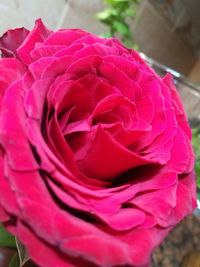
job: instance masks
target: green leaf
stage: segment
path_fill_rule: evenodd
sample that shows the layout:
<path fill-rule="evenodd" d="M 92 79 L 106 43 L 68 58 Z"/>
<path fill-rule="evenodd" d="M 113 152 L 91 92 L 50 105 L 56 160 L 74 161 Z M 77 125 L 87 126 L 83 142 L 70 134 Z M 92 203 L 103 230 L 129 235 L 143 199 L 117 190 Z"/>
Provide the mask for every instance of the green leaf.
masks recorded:
<path fill-rule="evenodd" d="M 114 9 L 117 10 L 121 11 L 129 7 L 130 3 L 129 0 L 106 0 L 106 3 Z"/>
<path fill-rule="evenodd" d="M 10 262 L 8 267 L 19 267 L 20 265 L 20 263 L 18 253 L 16 253 L 12 258 Z"/>
<path fill-rule="evenodd" d="M 114 36 L 116 36 L 121 39 L 121 40 L 125 45 L 129 47 L 133 47 L 134 43 L 133 35 L 130 26 L 131 21 L 130 18 L 133 19 L 136 17 L 136 13 L 138 9 L 138 4 L 141 0 L 104 0 L 105 3 L 107 7 L 106 9 L 99 13 L 97 15 L 98 20 L 105 24 L 108 27 L 109 35 Z"/>
<path fill-rule="evenodd" d="M 107 32 L 108 33 L 104 33 L 100 35 L 100 37 L 107 38 L 111 38 L 113 35 L 111 33 Z"/>
<path fill-rule="evenodd" d="M 124 3 L 125 2 L 126 3 L 130 0 L 105 0 L 106 3 L 109 4 L 113 5 L 117 3 Z"/>
<path fill-rule="evenodd" d="M 10 262 L 8 267 L 37 267 L 37 265 L 32 262 L 27 256 L 27 254 L 24 260 L 20 259 L 19 252 L 16 252 L 14 256 L 12 258 Z"/>
<path fill-rule="evenodd" d="M 193 128 L 192 131 L 192 143 L 195 153 L 196 159 L 195 168 L 197 179 L 197 188 L 200 189 L 200 129 L 198 128 Z M 198 194 L 198 198 L 200 201 L 200 191 Z"/>
<path fill-rule="evenodd" d="M 117 32 L 123 35 L 128 35 L 130 34 L 129 27 L 125 24 L 121 22 L 117 21 L 115 21 L 114 20 L 113 25 Z"/>
<path fill-rule="evenodd" d="M 128 38 L 125 38 L 122 40 L 124 45 L 129 48 L 133 48 L 133 41 Z"/>
<path fill-rule="evenodd" d="M 200 201 L 200 192 L 198 192 L 197 196 Z"/>
<path fill-rule="evenodd" d="M 97 13 L 97 18 L 102 21 L 108 20 L 111 16 L 115 16 L 116 14 L 116 12 L 112 9 L 105 9 L 104 11 Z"/>
<path fill-rule="evenodd" d="M 126 16 L 131 17 L 135 17 L 136 15 L 136 10 L 132 9 L 133 8 L 128 8 L 125 12 Z"/>
<path fill-rule="evenodd" d="M 16 248 L 15 237 L 13 236 L 5 230 L 5 229 L 0 223 L 0 247 Z"/>
<path fill-rule="evenodd" d="M 139 46 L 137 44 L 133 44 L 133 47 L 131 47 L 135 50 L 139 51 Z"/>

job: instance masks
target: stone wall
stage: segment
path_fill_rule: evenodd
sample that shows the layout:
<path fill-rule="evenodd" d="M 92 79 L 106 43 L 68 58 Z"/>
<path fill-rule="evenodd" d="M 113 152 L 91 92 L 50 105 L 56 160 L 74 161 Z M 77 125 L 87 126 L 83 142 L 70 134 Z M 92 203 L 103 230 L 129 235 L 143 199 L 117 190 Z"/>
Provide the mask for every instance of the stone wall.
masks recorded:
<path fill-rule="evenodd" d="M 62 18 L 60 20 L 58 27 L 71 28 L 81 28 L 93 33 L 98 34 L 102 34 L 106 31 L 106 27 L 101 23 L 97 20 L 96 16 L 97 12 L 103 9 L 103 0 L 68 0 L 67 3 L 66 7 L 62 14 Z"/>
<path fill-rule="evenodd" d="M 191 81 L 199 86 L 199 90 L 200 88 L 200 59 L 198 60 L 197 60 L 195 64 L 191 70 L 189 74 L 189 78 Z"/>
<path fill-rule="evenodd" d="M 103 4 L 103 0 L 37 0 L 0 0 L 0 35 L 8 29 L 25 26 L 30 29 L 34 26 L 34 21 L 38 18 L 42 18 L 47 26 L 54 29 L 62 27 L 75 28 L 82 28 L 97 34 L 101 34 L 105 32 L 105 28 L 102 24 L 98 22 L 95 16 L 98 11 L 102 9 Z"/>
<path fill-rule="evenodd" d="M 134 27 L 135 39 L 138 43 L 140 50 L 146 54 L 159 62 L 168 66 L 186 75 L 189 73 L 196 60 L 193 49 L 176 33 L 170 25 L 167 20 L 161 12 L 152 4 L 148 1 L 143 1 L 140 8 L 139 15 Z"/>
<path fill-rule="evenodd" d="M 24 26 L 30 29 L 34 26 L 34 21 L 38 18 L 42 18 L 49 28 L 55 28 L 57 24 L 64 7 L 66 3 L 65 0 L 8 0 L 0 0 L 0 34 L 1 34 L 8 29 L 11 28 L 21 27 Z"/>

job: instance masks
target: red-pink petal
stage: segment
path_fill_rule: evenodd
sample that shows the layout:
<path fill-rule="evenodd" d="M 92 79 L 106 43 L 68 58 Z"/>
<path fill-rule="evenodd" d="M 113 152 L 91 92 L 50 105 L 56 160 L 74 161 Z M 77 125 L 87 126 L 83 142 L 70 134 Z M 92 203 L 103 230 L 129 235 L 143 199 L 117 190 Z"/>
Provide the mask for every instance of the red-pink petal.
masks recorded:
<path fill-rule="evenodd" d="M 25 28 L 15 28 L 17 29 L 9 30 L 4 33 L 2 37 L 0 37 L 0 51 L 2 52 L 2 56 L 5 57 L 16 57 L 17 59 L 18 55 L 17 50 L 24 41 L 29 33 L 29 31 Z"/>
<path fill-rule="evenodd" d="M 37 42 L 43 42 L 51 33 L 51 31 L 47 29 L 41 20 L 42 19 L 38 19 L 35 23 L 35 27 L 34 28 L 28 35 L 25 40 L 22 44 L 17 50 L 19 57 L 24 63 L 28 65 L 32 62 L 31 53 L 31 52 L 34 48 Z"/>

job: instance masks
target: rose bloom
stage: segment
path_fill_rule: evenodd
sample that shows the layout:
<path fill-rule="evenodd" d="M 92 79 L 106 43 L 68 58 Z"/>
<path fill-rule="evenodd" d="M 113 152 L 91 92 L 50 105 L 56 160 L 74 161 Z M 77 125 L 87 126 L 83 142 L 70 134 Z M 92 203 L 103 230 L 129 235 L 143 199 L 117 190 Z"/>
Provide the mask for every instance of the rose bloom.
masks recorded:
<path fill-rule="evenodd" d="M 82 30 L 76 29 L 64 29 L 53 32 L 45 27 L 39 19 L 32 31 L 21 28 L 7 31 L 0 39 L 2 58 L 0 62 L 0 156 L 0 219 L 7 229 L 19 238 L 26 247 L 30 257 L 41 267 L 66 267 L 70 266 L 89 267 L 101 266 L 105 267 L 116 266 L 148 266 L 153 249 L 160 243 L 173 227 L 196 207 L 195 182 L 193 169 L 194 157 L 190 142 L 191 133 L 184 110 L 170 74 L 161 79 L 141 58 L 137 52 L 126 48 L 118 40 L 100 38 Z"/>

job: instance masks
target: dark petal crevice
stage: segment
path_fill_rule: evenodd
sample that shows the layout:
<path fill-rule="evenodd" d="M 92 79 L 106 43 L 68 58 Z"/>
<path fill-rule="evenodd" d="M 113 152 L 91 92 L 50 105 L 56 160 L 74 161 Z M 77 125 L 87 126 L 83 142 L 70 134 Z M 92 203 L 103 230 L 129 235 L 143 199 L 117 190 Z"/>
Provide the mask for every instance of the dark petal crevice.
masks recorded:
<path fill-rule="evenodd" d="M 152 174 L 152 177 L 158 173 L 162 167 L 158 164 L 146 164 L 144 169 L 144 165 L 133 168 L 121 174 L 117 177 L 115 177 L 112 181 L 111 187 L 118 187 L 123 185 L 124 184 L 129 184 L 133 185 L 133 184 L 142 182 L 146 180 L 146 175 L 150 173 Z"/>
<path fill-rule="evenodd" d="M 60 187 L 60 184 L 56 182 L 47 174 L 42 171 L 40 173 L 43 178 L 44 182 L 49 193 L 56 204 L 61 210 L 65 210 L 68 213 L 84 221 L 92 224 L 95 225 L 99 224 L 99 222 L 97 218 L 93 215 L 88 212 L 83 211 L 73 208 L 72 208 L 67 205 L 61 200 L 58 197 L 53 191 L 49 185 L 47 179 L 47 175 L 49 179 L 59 187 Z"/>
<path fill-rule="evenodd" d="M 30 143 L 29 142 L 31 150 L 37 163 L 40 165 L 41 165 L 41 158 L 37 151 L 37 149 Z"/>

